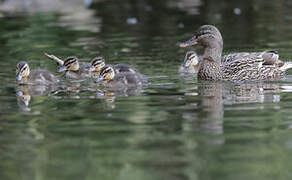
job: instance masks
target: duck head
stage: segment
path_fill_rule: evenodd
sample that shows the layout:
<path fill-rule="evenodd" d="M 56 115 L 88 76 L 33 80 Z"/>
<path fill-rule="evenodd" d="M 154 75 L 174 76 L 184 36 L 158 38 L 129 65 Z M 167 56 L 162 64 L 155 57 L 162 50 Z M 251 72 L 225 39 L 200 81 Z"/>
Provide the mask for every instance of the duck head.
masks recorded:
<path fill-rule="evenodd" d="M 214 59 L 221 58 L 221 56 L 223 48 L 223 40 L 220 32 L 215 26 L 209 25 L 204 25 L 200 27 L 199 28 L 195 33 L 193 37 L 189 40 L 180 44 L 180 47 L 196 46 L 199 45 L 204 47 L 205 49 L 204 58 Z"/>
<path fill-rule="evenodd" d="M 22 79 L 27 79 L 30 73 L 30 69 L 28 63 L 24 61 L 22 61 L 18 63 L 16 67 L 16 80 L 19 81 L 24 80 Z"/>
<path fill-rule="evenodd" d="M 64 61 L 63 67 L 62 65 L 57 71 L 57 72 L 61 73 L 59 72 L 70 71 L 78 71 L 79 69 L 79 61 L 77 57 L 73 56 L 69 57 L 67 57 Z"/>
<path fill-rule="evenodd" d="M 100 73 L 101 69 L 105 66 L 105 61 L 103 57 L 95 57 L 93 60 L 92 58 L 91 65 L 88 69 L 88 71 L 92 72 L 96 72 Z"/>
<path fill-rule="evenodd" d="M 114 79 L 115 75 L 115 71 L 113 67 L 111 66 L 105 66 L 101 69 L 99 77 L 94 81 L 97 82 L 97 83 L 103 81 L 109 82 L 110 81 Z"/>

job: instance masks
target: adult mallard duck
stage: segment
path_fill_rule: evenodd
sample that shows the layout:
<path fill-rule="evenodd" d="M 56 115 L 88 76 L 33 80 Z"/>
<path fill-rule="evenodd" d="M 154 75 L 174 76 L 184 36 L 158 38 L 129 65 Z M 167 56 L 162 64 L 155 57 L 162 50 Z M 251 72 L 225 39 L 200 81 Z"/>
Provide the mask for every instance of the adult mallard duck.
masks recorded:
<path fill-rule="evenodd" d="M 58 82 L 58 80 L 51 72 L 42 69 L 30 70 L 28 63 L 25 61 L 21 61 L 17 64 L 16 69 L 16 79 L 17 83 L 22 84 L 53 84 L 57 82 Z"/>
<path fill-rule="evenodd" d="M 292 68 L 292 62 L 282 62 L 280 59 L 279 61 L 277 52 L 273 51 L 269 51 L 250 53 L 235 53 L 222 57 L 223 44 L 223 40 L 220 32 L 215 26 L 209 25 L 203 25 L 198 29 L 193 37 L 189 40 L 185 42 L 180 44 L 180 47 L 186 47 L 194 45 L 200 45 L 205 48 L 202 60 L 199 64 L 198 78 L 205 80 L 218 80 L 241 81 L 272 80 L 280 79 L 284 76 L 287 69 Z"/>
<path fill-rule="evenodd" d="M 136 73 L 128 72 L 124 72 L 116 73 L 116 71 L 113 66 L 109 65 L 106 65 L 101 69 L 100 74 L 96 80 L 94 81 L 97 83 L 101 82 L 106 86 L 108 86 L 114 88 L 133 87 L 137 87 L 143 85 L 143 84 L 146 80 L 142 78 L 138 75 Z"/>

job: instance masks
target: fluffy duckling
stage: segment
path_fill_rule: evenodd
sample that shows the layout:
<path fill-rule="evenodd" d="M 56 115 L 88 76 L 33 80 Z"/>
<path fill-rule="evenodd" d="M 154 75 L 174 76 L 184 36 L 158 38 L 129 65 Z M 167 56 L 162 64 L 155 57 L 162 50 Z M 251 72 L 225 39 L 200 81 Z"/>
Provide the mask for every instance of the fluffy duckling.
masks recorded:
<path fill-rule="evenodd" d="M 104 85 L 109 86 L 114 88 L 125 87 L 134 87 L 141 86 L 145 80 L 135 73 L 129 72 L 124 72 L 116 73 L 116 71 L 113 66 L 107 65 L 101 69 L 99 77 L 95 80 L 96 83 L 103 82 Z"/>
<path fill-rule="evenodd" d="M 102 57 L 98 57 L 94 58 L 91 62 L 91 66 L 87 69 L 91 72 L 93 72 L 99 74 L 102 68 L 106 65 L 105 62 L 104 58 Z M 114 67 L 115 73 L 121 73 L 128 72 L 138 74 L 137 70 L 136 70 L 129 65 L 127 64 L 114 64 L 116 65 L 107 64 Z"/>
<path fill-rule="evenodd" d="M 99 74 L 101 70 L 105 65 L 105 61 L 104 58 L 99 56 L 100 57 L 96 57 L 91 60 L 90 65 L 88 68 L 88 71 L 95 73 L 98 73 Z"/>
<path fill-rule="evenodd" d="M 91 77 L 91 73 L 88 70 L 88 69 L 90 65 L 89 63 L 80 63 L 78 58 L 74 56 L 71 56 L 64 59 L 64 61 L 57 57 L 53 55 L 48 55 L 50 54 L 45 53 L 45 56 L 54 61 L 60 66 L 57 71 L 57 72 L 62 73 L 60 72 L 65 72 L 65 77 L 68 79 L 80 79 L 88 77 Z"/>
<path fill-rule="evenodd" d="M 198 73 L 199 67 L 199 58 L 200 58 L 195 51 L 188 51 L 185 56 L 184 62 L 179 68 L 179 72 L 182 73 L 188 73 L 192 74 L 194 73 Z"/>
<path fill-rule="evenodd" d="M 30 70 L 28 63 L 24 61 L 22 61 L 18 63 L 16 67 L 16 79 L 17 83 L 22 84 L 52 84 L 58 82 L 58 79 L 50 72 L 46 70 L 39 69 L 35 70 Z"/>

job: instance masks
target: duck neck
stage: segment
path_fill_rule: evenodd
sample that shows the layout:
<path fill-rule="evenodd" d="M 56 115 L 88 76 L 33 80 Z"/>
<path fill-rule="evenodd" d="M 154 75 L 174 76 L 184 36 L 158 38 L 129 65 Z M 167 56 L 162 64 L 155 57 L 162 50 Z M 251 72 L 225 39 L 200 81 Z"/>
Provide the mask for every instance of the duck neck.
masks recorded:
<path fill-rule="evenodd" d="M 221 47 L 219 43 L 215 44 L 216 45 L 206 47 L 204 52 L 202 64 L 201 62 L 200 66 L 198 76 L 199 79 L 208 80 L 221 80 L 222 78 L 221 67 L 221 63 L 222 45 Z"/>
<path fill-rule="evenodd" d="M 206 47 L 204 53 L 203 58 L 204 56 L 204 60 L 206 58 L 210 60 L 212 60 L 219 63 L 219 64 L 221 63 L 222 47 L 218 46 L 213 46 L 215 47 L 210 46 L 208 47 Z"/>

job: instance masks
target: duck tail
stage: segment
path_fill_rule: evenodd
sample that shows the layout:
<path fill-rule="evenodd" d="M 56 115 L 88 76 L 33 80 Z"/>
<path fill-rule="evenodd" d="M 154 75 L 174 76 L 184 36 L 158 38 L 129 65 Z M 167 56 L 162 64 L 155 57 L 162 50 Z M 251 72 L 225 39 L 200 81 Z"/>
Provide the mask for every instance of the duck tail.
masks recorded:
<path fill-rule="evenodd" d="M 281 71 L 285 71 L 291 68 L 292 68 L 292 62 L 290 61 L 288 62 L 284 62 L 284 63 L 280 68 Z"/>
<path fill-rule="evenodd" d="M 59 66 L 63 66 L 64 62 L 64 61 L 57 57 L 53 55 L 50 55 L 46 53 L 44 53 L 45 56 L 50 59 L 56 62 Z"/>

